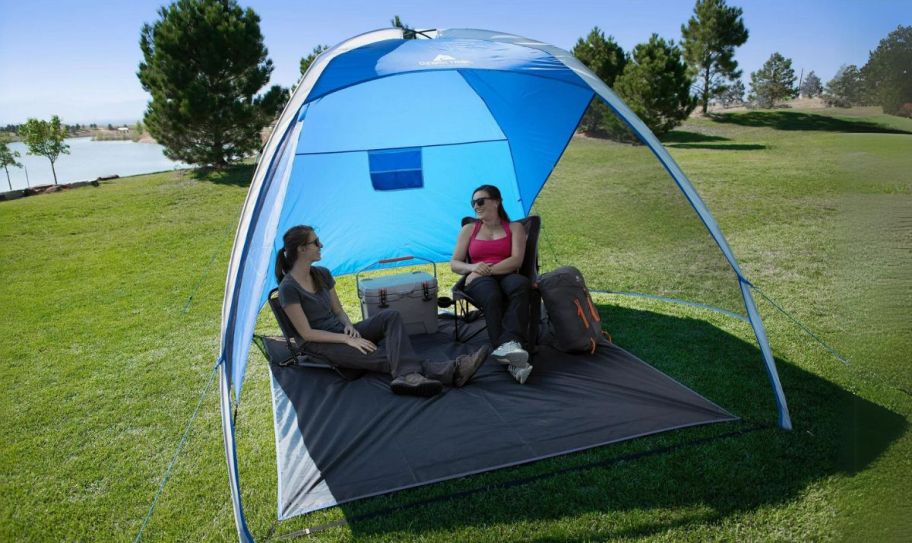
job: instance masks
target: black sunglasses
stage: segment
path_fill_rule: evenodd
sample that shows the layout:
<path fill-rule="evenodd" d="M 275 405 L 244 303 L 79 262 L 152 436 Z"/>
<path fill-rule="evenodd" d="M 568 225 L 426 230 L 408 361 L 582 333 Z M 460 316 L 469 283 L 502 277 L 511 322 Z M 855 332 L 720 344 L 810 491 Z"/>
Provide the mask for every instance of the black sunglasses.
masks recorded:
<path fill-rule="evenodd" d="M 490 197 L 481 197 L 479 198 L 470 200 L 472 207 L 476 207 L 481 206 L 485 204 L 487 200 L 495 200 L 494 198 Z"/>
<path fill-rule="evenodd" d="M 303 246 L 305 246 L 313 244 L 322 249 L 323 245 L 319 239 L 319 238 L 314 239 L 314 240 L 300 244 Z"/>

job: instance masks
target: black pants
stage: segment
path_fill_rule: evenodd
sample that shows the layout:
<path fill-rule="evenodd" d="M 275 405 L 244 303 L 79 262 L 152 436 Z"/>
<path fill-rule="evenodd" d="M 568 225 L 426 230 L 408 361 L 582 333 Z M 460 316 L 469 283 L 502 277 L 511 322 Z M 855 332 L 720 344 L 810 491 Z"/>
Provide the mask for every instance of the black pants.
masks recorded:
<path fill-rule="evenodd" d="M 364 354 L 350 345 L 338 343 L 306 342 L 303 347 L 306 352 L 325 359 L 341 367 L 365 370 L 389 374 L 394 378 L 412 373 L 418 373 L 447 385 L 452 385 L 455 366 L 453 361 L 430 362 L 417 356 L 412 346 L 398 310 L 387 309 L 353 325 L 363 338 L 370 340 L 379 347 L 373 353 Z"/>
<path fill-rule="evenodd" d="M 530 280 L 525 276 L 514 273 L 502 275 L 478 277 L 465 287 L 465 291 L 484 311 L 490 343 L 495 348 L 508 341 L 517 341 L 525 346 L 528 346 L 528 338 L 530 315 Z"/>

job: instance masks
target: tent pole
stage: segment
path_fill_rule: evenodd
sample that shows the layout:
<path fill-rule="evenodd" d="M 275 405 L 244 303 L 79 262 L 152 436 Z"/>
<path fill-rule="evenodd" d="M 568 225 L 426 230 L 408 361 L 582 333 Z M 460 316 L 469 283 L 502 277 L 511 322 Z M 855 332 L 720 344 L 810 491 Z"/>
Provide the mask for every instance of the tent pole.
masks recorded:
<path fill-rule="evenodd" d="M 758 311 L 750 291 L 751 285 L 746 280 L 739 278 L 739 283 L 747 311 L 749 320 L 752 326 L 765 363 L 767 372 L 776 400 L 779 416 L 779 427 L 791 431 L 792 425 L 786 399 L 780 381 L 774 359 L 770 349 L 764 325 Z"/>
<path fill-rule="evenodd" d="M 254 540 L 248 529 L 241 501 L 239 486 L 239 477 L 237 466 L 236 446 L 230 401 L 229 378 L 227 374 L 227 367 L 222 358 L 219 365 L 219 382 L 220 406 L 224 445 L 232 503 L 239 542 L 244 543 L 252 543 Z"/>

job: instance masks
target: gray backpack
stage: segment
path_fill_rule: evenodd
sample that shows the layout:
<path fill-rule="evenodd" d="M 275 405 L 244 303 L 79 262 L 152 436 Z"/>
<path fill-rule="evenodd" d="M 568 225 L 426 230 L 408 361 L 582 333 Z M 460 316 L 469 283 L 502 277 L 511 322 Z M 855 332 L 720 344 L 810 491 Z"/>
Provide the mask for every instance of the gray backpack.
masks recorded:
<path fill-rule="evenodd" d="M 538 287 L 548 315 L 549 327 L 558 349 L 565 352 L 582 352 L 595 353 L 599 345 L 611 344 L 610 336 L 602 330 L 600 316 L 594 305 L 582 275 L 579 270 L 571 266 L 565 266 L 539 276 Z"/>

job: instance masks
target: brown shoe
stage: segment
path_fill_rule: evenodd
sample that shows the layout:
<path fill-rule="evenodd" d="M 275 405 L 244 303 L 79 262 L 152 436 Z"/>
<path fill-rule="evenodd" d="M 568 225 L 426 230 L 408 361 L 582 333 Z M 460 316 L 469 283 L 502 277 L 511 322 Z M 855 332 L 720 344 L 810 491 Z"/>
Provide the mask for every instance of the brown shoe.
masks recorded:
<path fill-rule="evenodd" d="M 442 391 L 443 387 L 441 382 L 427 378 L 419 373 L 410 373 L 393 379 L 390 385 L 392 392 L 398 395 L 410 395 L 426 397 L 430 397 L 438 394 Z"/>
<path fill-rule="evenodd" d="M 455 361 L 454 386 L 461 387 L 465 385 L 477 371 L 487 358 L 491 351 L 490 345 L 485 345 L 471 355 L 462 355 L 457 357 Z"/>

